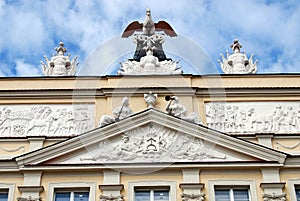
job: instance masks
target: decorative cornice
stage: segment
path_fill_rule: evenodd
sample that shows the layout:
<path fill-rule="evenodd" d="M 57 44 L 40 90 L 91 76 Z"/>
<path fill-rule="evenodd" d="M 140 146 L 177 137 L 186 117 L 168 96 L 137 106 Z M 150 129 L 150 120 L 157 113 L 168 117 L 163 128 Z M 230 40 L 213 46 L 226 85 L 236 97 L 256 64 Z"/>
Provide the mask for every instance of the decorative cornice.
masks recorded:
<path fill-rule="evenodd" d="M 17 187 L 19 191 L 23 193 L 24 192 L 41 192 L 45 189 L 44 188 L 43 186 L 19 186 Z"/>
<path fill-rule="evenodd" d="M 200 190 L 204 188 L 205 184 L 203 183 L 180 183 L 179 186 L 181 189 L 200 189 Z"/>
<path fill-rule="evenodd" d="M 118 190 L 120 191 L 124 189 L 124 185 L 122 184 L 108 184 L 104 185 L 99 185 L 99 189 L 103 191 L 104 190 Z"/>
<path fill-rule="evenodd" d="M 267 189 L 272 188 L 272 189 L 276 188 L 280 188 L 280 189 L 284 188 L 286 183 L 284 182 L 274 182 L 272 183 L 260 183 L 260 187 L 263 189 Z"/>

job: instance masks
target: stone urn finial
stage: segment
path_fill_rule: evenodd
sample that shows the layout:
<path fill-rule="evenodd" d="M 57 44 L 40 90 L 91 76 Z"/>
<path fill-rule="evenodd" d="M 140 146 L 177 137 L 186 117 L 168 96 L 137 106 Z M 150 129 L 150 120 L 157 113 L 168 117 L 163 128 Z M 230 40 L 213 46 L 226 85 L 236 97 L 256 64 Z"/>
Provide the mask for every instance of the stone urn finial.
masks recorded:
<path fill-rule="evenodd" d="M 60 42 L 58 47 L 55 48 L 56 53 L 57 54 L 52 56 L 50 60 L 48 59 L 46 55 L 44 55 L 46 62 L 45 64 L 42 60 L 41 62 L 43 73 L 46 76 L 74 76 L 76 73 L 77 67 L 79 63 L 76 61 L 77 57 L 76 55 L 71 61 L 71 56 L 70 54 L 66 55 L 64 54 L 68 51 L 67 50 L 64 46 L 64 42 Z"/>

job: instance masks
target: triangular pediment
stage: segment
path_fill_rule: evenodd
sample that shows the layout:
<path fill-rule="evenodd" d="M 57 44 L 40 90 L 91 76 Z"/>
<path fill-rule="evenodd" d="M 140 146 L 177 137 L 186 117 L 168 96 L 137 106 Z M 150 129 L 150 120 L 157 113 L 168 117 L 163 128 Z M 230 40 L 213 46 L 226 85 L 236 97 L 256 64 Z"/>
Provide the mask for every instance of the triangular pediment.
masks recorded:
<path fill-rule="evenodd" d="M 16 158 L 16 160 L 25 165 L 66 165 L 75 164 L 79 165 L 92 164 L 118 164 L 149 163 L 196 163 L 215 162 L 219 163 L 238 162 L 272 162 L 283 163 L 286 157 L 286 154 L 246 141 L 219 132 L 200 125 L 195 124 L 153 109 L 149 109 L 117 122 L 111 124 L 88 132 L 70 139 Z"/>

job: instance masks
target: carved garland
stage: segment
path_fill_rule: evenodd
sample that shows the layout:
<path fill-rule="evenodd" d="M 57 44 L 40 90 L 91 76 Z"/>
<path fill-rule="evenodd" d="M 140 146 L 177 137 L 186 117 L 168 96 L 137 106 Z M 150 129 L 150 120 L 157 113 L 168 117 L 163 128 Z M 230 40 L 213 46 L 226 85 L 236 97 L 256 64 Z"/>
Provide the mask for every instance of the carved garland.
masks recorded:
<path fill-rule="evenodd" d="M 266 194 L 266 193 L 261 196 L 263 196 L 263 200 L 266 201 L 286 201 L 286 195 L 285 193 L 277 195 L 274 193 L 270 194 Z"/>
<path fill-rule="evenodd" d="M 187 194 L 183 193 L 182 195 L 181 193 L 181 197 L 182 201 L 202 201 L 206 198 L 204 198 L 205 194 L 204 193 L 196 194 Z"/>
<path fill-rule="evenodd" d="M 124 201 L 123 195 L 115 196 L 109 195 L 111 196 L 101 195 L 99 196 L 100 200 L 101 201 Z"/>

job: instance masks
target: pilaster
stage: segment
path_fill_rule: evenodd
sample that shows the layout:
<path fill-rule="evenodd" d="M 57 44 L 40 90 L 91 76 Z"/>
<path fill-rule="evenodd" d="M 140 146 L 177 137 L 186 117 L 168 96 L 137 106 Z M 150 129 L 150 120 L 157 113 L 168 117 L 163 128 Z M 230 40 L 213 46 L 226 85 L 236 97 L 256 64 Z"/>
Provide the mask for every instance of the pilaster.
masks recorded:
<path fill-rule="evenodd" d="M 277 168 L 263 168 L 261 169 L 263 180 L 263 181 L 260 185 L 260 186 L 264 191 L 263 197 L 264 201 L 285 201 L 286 199 L 286 195 L 283 191 L 284 186 L 285 188 L 285 183 L 280 181 L 279 169 Z"/>
<path fill-rule="evenodd" d="M 204 184 L 202 183 L 200 183 L 200 169 L 196 169 L 198 168 L 194 169 L 182 169 L 183 181 L 183 183 L 179 184 L 179 186 L 182 190 L 183 193 L 181 195 L 182 200 L 185 201 L 200 201 L 204 200 L 204 198 L 205 194 L 200 191 L 204 188 Z"/>
<path fill-rule="evenodd" d="M 18 186 L 18 190 L 22 193 L 22 196 L 17 198 L 17 200 L 22 201 L 38 201 L 42 199 L 40 196 L 40 191 L 41 193 L 44 189 L 44 187 L 40 185 L 41 183 L 41 178 L 42 172 L 40 171 L 36 171 L 32 172 L 24 172 L 24 179 L 23 184 L 22 186 Z"/>
<path fill-rule="evenodd" d="M 111 170 L 104 170 L 103 173 L 103 184 L 101 185 L 99 185 L 99 189 L 102 191 L 102 195 L 99 196 L 100 200 L 101 201 L 122 201 L 123 199 L 123 195 L 121 195 L 121 191 L 123 190 L 124 186 L 123 184 L 120 184 L 120 172 L 115 171 Z"/>

